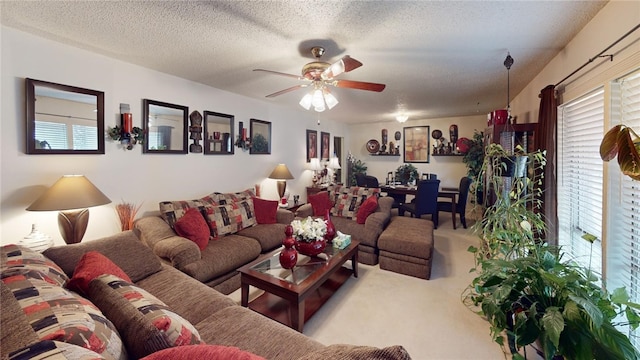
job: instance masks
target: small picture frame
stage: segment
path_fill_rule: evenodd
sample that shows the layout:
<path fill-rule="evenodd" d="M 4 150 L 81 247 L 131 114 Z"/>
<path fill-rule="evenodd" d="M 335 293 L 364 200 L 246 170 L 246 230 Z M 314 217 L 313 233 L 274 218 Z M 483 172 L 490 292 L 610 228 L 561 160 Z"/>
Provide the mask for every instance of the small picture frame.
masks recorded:
<path fill-rule="evenodd" d="M 250 154 L 271 154 L 271 122 L 255 119 L 250 119 L 250 137 L 251 141 Z"/>
<path fill-rule="evenodd" d="M 318 149 L 317 145 L 318 141 L 317 136 L 317 131 L 315 130 L 310 130 L 306 129 L 307 142 L 306 140 L 307 146 L 307 162 L 310 162 L 310 159 L 319 157 L 318 156 L 317 149 Z"/>
<path fill-rule="evenodd" d="M 329 160 L 330 156 L 330 133 L 326 132 L 321 132 L 321 159 L 319 160 Z"/>
<path fill-rule="evenodd" d="M 414 126 L 412 127 L 404 127 L 403 132 L 404 144 L 403 148 L 404 152 L 404 163 L 429 163 L 430 149 L 430 145 L 429 126 Z"/>

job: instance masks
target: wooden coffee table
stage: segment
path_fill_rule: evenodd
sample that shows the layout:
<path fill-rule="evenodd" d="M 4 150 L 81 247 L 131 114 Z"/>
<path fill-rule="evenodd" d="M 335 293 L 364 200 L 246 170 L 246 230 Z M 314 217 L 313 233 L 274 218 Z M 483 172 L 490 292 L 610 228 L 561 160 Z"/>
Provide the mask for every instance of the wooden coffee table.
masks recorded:
<path fill-rule="evenodd" d="M 352 275 L 358 277 L 358 241 L 353 241 L 348 247 L 342 250 L 336 249 L 328 245 L 324 252 L 317 257 L 310 257 L 298 254 L 298 264 L 291 270 L 282 268 L 279 262 L 279 249 L 262 258 L 244 266 L 238 270 L 241 274 L 241 305 L 247 307 L 284 324 L 300 332 L 303 331 L 304 322 L 310 318 L 337 290 Z M 266 291 L 249 304 L 249 286 L 253 286 Z M 348 260 L 352 260 L 352 269 L 341 266 Z"/>

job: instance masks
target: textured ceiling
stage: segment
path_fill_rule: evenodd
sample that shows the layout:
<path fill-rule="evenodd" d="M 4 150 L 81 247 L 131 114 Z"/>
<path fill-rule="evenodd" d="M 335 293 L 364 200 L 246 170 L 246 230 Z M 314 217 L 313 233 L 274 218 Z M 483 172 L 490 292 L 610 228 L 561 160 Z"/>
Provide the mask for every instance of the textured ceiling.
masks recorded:
<path fill-rule="evenodd" d="M 323 60 L 332 62 L 347 54 L 362 62 L 363 66 L 338 78 L 387 84 L 386 89 L 380 93 L 350 89 L 331 89 L 341 103 L 321 116 L 348 123 L 388 121 L 403 107 L 411 119 L 483 114 L 507 105 L 507 71 L 503 64 L 508 51 L 516 61 L 510 71 L 510 95 L 514 96 L 581 30 L 606 3 L 601 1 L 224 1 L 4 1 L 0 2 L 1 23 L 6 26 L 235 93 L 302 110 L 298 103 L 306 91 L 298 90 L 268 100 L 265 95 L 299 84 L 296 79 L 251 71 L 258 68 L 299 75 L 303 65 L 311 60 L 310 48 L 319 44 L 327 48 Z"/>

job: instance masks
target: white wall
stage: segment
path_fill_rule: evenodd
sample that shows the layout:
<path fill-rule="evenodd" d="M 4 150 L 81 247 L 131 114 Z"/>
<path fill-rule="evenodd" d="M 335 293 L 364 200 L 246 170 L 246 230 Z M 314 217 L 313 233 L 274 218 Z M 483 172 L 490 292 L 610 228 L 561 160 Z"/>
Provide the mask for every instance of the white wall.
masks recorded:
<path fill-rule="evenodd" d="M 2 244 L 16 242 L 29 233 L 32 223 L 37 223 L 41 231 L 54 238 L 56 244 L 64 244 L 58 230 L 56 212 L 29 212 L 24 210 L 63 174 L 84 174 L 114 202 L 108 205 L 92 208 L 85 240 L 94 239 L 119 232 L 119 225 L 113 206 L 122 201 L 143 203 L 142 212 L 157 211 L 158 201 L 199 198 L 214 191 L 239 191 L 262 183 L 262 197 L 277 199 L 276 182 L 266 178 L 278 163 L 285 163 L 296 179 L 287 182 L 290 194 L 304 194 L 306 186 L 311 184 L 310 171 L 306 171 L 306 129 L 329 132 L 333 136 L 347 137 L 346 126 L 327 120 L 327 113 L 318 127 L 315 114 L 302 110 L 289 110 L 260 101 L 233 94 L 34 36 L 6 27 L 1 27 L 1 67 L 2 71 L 0 143 L 0 220 Z M 105 127 L 114 127 L 119 121 L 119 103 L 130 103 L 135 126 L 141 126 L 143 98 L 188 106 L 189 112 L 209 110 L 234 115 L 236 132 L 240 120 L 248 128 L 250 117 L 272 122 L 272 155 L 252 155 L 237 148 L 232 156 L 194 154 L 180 155 L 143 154 L 139 145 L 132 151 L 125 151 L 117 143 L 107 140 L 105 155 L 25 155 L 25 98 L 24 81 L 25 77 L 103 91 L 105 95 Z"/>
<path fill-rule="evenodd" d="M 362 124 L 349 126 L 350 138 L 348 142 L 348 147 L 356 158 L 364 162 L 367 167 L 367 174 L 377 177 L 380 182 L 384 184 L 388 171 L 394 171 L 404 163 L 403 149 L 404 127 L 421 126 L 429 126 L 430 153 L 435 142 L 430 133 L 436 129 L 440 130 L 445 138 L 449 142 L 449 127 L 453 124 L 458 125 L 458 138 L 464 137 L 472 139 L 474 130 L 482 131 L 486 128 L 487 122 L 486 114 L 476 116 L 433 119 L 409 120 L 402 124 L 395 121 L 371 124 Z M 411 163 L 417 168 L 419 173 L 436 173 L 441 181 L 441 186 L 458 186 L 461 177 L 466 175 L 467 171 L 461 157 L 435 156 L 430 155 L 428 163 Z M 400 145 L 400 157 L 386 156 L 371 156 L 366 148 L 366 143 L 373 138 L 382 144 L 382 129 L 388 129 L 388 140 Z M 394 134 L 398 130 L 401 134 L 400 142 L 394 139 Z"/>

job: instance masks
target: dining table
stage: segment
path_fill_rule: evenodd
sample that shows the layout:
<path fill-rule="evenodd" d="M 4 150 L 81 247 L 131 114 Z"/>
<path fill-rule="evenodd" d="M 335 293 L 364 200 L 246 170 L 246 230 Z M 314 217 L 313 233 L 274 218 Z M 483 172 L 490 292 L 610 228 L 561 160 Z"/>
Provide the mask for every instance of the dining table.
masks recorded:
<path fill-rule="evenodd" d="M 459 194 L 459 189 L 454 187 L 441 187 L 438 192 L 438 198 L 446 198 L 450 199 L 451 203 L 451 209 L 452 217 L 453 229 L 456 229 L 456 210 L 457 198 Z M 403 185 L 381 185 L 380 188 L 381 192 L 385 192 L 389 195 L 397 195 L 406 198 L 406 195 L 411 195 L 415 196 L 417 193 L 417 186 Z"/>

